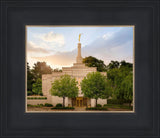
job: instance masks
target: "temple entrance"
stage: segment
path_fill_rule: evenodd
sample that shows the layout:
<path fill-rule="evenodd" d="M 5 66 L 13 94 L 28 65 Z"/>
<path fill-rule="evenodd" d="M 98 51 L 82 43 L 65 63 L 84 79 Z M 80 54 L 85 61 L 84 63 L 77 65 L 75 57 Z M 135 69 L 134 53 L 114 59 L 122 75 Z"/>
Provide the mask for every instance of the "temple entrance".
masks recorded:
<path fill-rule="evenodd" d="M 78 107 L 82 107 L 87 106 L 87 98 L 79 97 L 75 98 L 72 98 L 72 105 Z"/>

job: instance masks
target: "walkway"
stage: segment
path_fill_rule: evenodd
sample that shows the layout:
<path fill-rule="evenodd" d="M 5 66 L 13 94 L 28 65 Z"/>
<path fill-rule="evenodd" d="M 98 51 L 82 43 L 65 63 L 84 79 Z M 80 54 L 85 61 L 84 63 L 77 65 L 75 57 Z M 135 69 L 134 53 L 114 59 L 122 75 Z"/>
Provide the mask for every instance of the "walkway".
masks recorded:
<path fill-rule="evenodd" d="M 86 107 L 75 107 L 75 110 L 73 111 L 86 111 Z"/>

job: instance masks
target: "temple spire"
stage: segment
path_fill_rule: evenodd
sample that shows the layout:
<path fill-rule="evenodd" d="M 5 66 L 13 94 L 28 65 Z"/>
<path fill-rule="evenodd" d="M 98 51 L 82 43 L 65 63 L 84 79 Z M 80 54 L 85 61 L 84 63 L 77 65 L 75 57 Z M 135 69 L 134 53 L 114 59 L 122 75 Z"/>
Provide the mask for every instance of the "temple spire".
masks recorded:
<path fill-rule="evenodd" d="M 77 63 L 82 63 L 83 57 L 82 59 L 81 52 L 81 45 L 80 40 L 81 34 L 79 34 L 79 38 L 78 49 L 78 54 L 76 59 Z"/>

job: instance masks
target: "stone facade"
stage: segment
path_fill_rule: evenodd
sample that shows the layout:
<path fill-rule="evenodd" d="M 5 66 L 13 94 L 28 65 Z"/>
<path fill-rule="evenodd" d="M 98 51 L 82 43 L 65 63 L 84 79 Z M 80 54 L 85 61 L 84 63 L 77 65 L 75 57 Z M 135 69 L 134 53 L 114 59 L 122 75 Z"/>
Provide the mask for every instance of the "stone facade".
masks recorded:
<path fill-rule="evenodd" d="M 89 67 L 85 66 L 82 62 L 83 59 L 81 55 L 81 43 L 78 43 L 78 54 L 76 59 L 76 63 L 74 63 L 72 67 L 64 67 L 62 68 L 62 72 L 53 72 L 52 74 L 48 74 L 42 75 L 42 89 L 43 95 L 47 97 L 47 102 L 53 104 L 54 106 L 58 103 L 62 103 L 63 101 L 61 97 L 53 96 L 50 94 L 51 84 L 56 79 L 60 78 L 60 76 L 67 74 L 73 77 L 78 81 L 79 93 L 77 99 L 73 99 L 75 100 L 75 104 L 76 106 L 80 106 L 84 104 L 83 102 L 88 105 L 92 107 L 96 106 L 95 105 L 95 100 L 93 99 L 88 99 L 90 98 L 85 99 L 83 97 L 83 95 L 81 91 L 80 83 L 87 74 L 91 72 L 96 72 L 97 70 L 97 68 L 95 67 Z M 71 106 L 73 103 L 72 99 L 67 97 L 65 100 L 65 106 Z M 97 103 L 102 105 L 107 104 L 107 99 L 98 99 Z M 102 72 L 103 75 L 106 75 L 106 72 Z M 86 100 L 84 101 L 82 100 Z"/>

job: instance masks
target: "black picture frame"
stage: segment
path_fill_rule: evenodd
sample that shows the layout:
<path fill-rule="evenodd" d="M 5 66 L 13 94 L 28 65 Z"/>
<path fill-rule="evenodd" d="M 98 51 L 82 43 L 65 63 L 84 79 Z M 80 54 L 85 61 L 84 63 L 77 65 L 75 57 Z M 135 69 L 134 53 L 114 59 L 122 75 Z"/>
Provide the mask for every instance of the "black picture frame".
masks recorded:
<path fill-rule="evenodd" d="M 115 1 L 103 0 L 99 1 L 91 0 L 74 0 L 59 1 L 53 0 L 33 0 L 35 1 L 15 0 L 11 1 L 7 0 L 1 2 L 1 35 L 0 39 L 1 45 L 1 61 L 0 100 L 0 137 L 3 138 L 23 137 L 27 138 L 36 137 L 46 138 L 55 137 L 95 137 L 128 138 L 132 137 L 141 138 L 160 138 L 160 113 L 159 115 L 160 108 L 159 97 L 160 99 L 159 88 L 159 80 L 160 76 L 159 71 L 159 53 L 160 55 L 159 42 L 160 38 L 159 34 L 160 30 L 159 25 L 160 12 L 159 7 L 160 7 L 159 0 L 123 0 Z M 25 25 L 135 25 L 135 113 L 25 113 Z"/>

